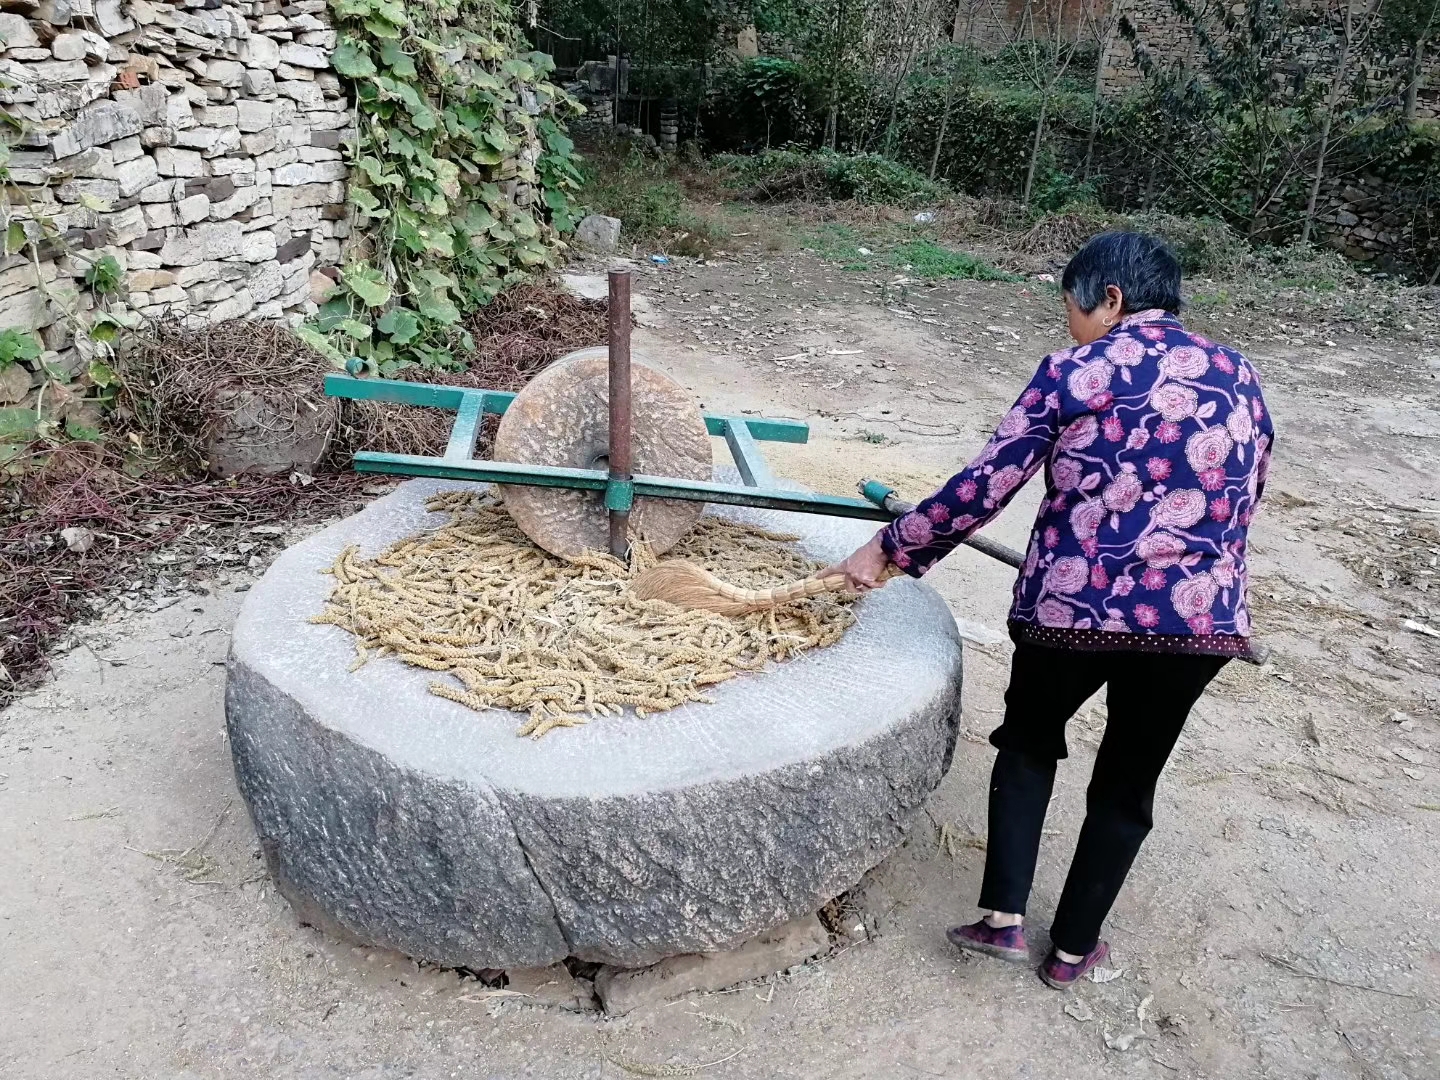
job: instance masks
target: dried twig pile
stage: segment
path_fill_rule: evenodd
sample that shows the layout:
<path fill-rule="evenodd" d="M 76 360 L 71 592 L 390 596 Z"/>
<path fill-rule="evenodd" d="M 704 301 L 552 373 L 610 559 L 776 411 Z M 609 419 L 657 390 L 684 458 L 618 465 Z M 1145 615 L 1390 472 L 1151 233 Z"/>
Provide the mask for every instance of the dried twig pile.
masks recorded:
<path fill-rule="evenodd" d="M 837 640 L 854 621 L 847 599 L 830 594 L 766 612 L 734 617 L 682 610 L 661 601 L 638 601 L 628 591 L 629 578 L 656 561 L 641 549 L 629 567 L 607 555 L 593 554 L 566 563 L 533 545 L 494 501 L 453 491 L 431 499 L 429 509 L 451 511 L 451 523 L 434 532 L 400 541 L 372 560 L 360 559 L 352 547 L 341 553 L 331 570 L 337 582 L 325 611 L 313 620 L 346 628 L 357 637 L 357 665 L 384 654 L 452 678 L 431 685 L 431 692 L 478 710 L 502 708 L 530 713 L 518 733 L 535 737 L 631 706 L 641 715 L 704 699 L 704 688 Z M 707 517 L 670 552 L 745 587 L 765 588 L 811 573 L 821 565 L 796 554 L 790 537 Z"/>
<path fill-rule="evenodd" d="M 315 411 L 325 404 L 323 377 L 332 368 L 328 361 L 310 349 L 284 323 L 239 319 L 199 327 L 175 318 L 152 323 L 127 343 L 122 355 L 121 371 L 126 384 L 122 403 L 127 422 L 142 433 L 146 452 L 187 473 L 204 472 L 209 437 L 236 402 L 234 394 L 259 397 L 281 418 Z"/>
<path fill-rule="evenodd" d="M 149 558 L 163 548 L 176 557 L 169 574 L 202 576 L 214 572 L 215 564 L 206 565 L 202 554 L 242 537 L 254 553 L 262 554 L 278 540 L 249 534 L 251 526 L 322 517 L 349 509 L 373 479 L 358 475 L 317 476 L 308 486 L 293 485 L 286 477 L 244 476 L 227 480 L 184 481 L 132 476 L 118 453 L 93 444 L 75 443 L 47 451 L 4 495 L 0 508 L 0 707 L 16 692 L 36 683 L 45 670 L 47 649 L 75 622 L 92 616 L 104 593 L 125 582 L 156 575 Z M 70 529 L 83 530 L 82 550 L 70 550 L 63 536 Z"/>

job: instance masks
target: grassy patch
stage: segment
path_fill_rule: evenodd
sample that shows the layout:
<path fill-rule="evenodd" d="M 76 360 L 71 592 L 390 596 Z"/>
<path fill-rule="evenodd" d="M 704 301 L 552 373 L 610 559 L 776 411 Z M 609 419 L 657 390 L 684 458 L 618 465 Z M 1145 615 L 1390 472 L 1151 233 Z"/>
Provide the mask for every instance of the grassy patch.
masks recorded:
<path fill-rule="evenodd" d="M 786 150 L 773 150 L 753 156 L 726 155 L 716 160 L 718 167 L 727 175 L 730 185 L 740 190 L 741 197 L 756 202 L 783 201 L 852 201 L 868 205 L 884 204 L 900 206 L 932 205 L 952 197 L 949 189 L 909 167 L 874 154 L 845 155 L 829 151 L 806 152 Z"/>
<path fill-rule="evenodd" d="M 587 211 L 621 219 L 623 238 L 681 255 L 705 254 L 727 235 L 719 222 L 697 215 L 689 206 L 680 168 L 671 161 L 650 156 L 631 146 L 606 144 L 586 148 L 583 165 L 584 185 L 579 196 Z"/>
<path fill-rule="evenodd" d="M 1023 279 L 1002 270 L 970 254 L 943 247 L 929 240 L 917 240 L 899 246 L 889 255 L 893 266 L 928 280 L 971 280 L 1016 282 Z"/>
<path fill-rule="evenodd" d="M 1197 292 L 1190 297 L 1188 303 L 1190 308 L 1198 310 L 1217 310 L 1230 304 L 1233 299 L 1228 290 L 1220 288 L 1212 292 Z"/>
<path fill-rule="evenodd" d="M 805 245 L 827 261 L 842 263 L 842 269 L 854 271 L 866 271 L 872 269 L 875 262 L 874 253 L 866 245 L 865 239 L 852 227 L 836 223 L 827 223 L 820 226 L 806 238 Z"/>
<path fill-rule="evenodd" d="M 927 280 L 970 280 L 1015 282 L 1023 279 L 1008 273 L 973 255 L 945 247 L 926 239 L 913 239 L 895 244 L 876 239 L 868 239 L 848 225 L 828 223 L 819 227 L 806 237 L 806 247 L 827 261 L 840 263 L 842 269 L 855 272 L 895 270 Z"/>

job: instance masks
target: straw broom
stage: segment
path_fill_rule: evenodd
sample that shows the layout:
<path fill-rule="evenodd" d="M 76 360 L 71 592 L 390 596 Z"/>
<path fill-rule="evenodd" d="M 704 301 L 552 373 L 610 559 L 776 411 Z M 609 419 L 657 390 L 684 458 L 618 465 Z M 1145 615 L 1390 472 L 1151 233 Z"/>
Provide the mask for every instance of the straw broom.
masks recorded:
<path fill-rule="evenodd" d="M 639 574 L 631 584 L 631 594 L 642 600 L 662 600 L 689 610 L 703 610 L 725 615 L 737 615 L 772 609 L 806 598 L 849 589 L 848 580 L 844 574 L 814 575 L 785 585 L 763 590 L 745 590 L 725 582 L 693 563 L 678 560 L 660 564 Z M 903 572 L 890 563 L 878 580 L 885 581 Z"/>

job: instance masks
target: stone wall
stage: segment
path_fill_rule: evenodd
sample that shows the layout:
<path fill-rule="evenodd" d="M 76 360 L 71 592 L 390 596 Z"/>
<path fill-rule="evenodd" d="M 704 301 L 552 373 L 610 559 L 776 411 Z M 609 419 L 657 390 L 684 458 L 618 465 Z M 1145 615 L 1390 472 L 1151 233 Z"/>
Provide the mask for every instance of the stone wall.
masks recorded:
<path fill-rule="evenodd" d="M 1125 12 L 1145 50 L 1160 67 L 1195 66 L 1200 52 L 1198 42 L 1188 21 L 1178 15 L 1169 0 L 1121 0 Z M 1140 87 L 1142 77 L 1129 42 L 1118 36 L 1105 54 L 1101 86 L 1103 93 L 1114 95 Z M 1313 65 L 1323 61 L 1324 53 L 1339 50 L 1339 34 L 1327 35 L 1323 28 L 1299 28 L 1287 42 L 1286 53 Z M 1422 84 L 1417 94 L 1417 118 L 1440 118 L 1440 53 L 1433 49 L 1424 59 Z M 1371 66 L 1382 66 L 1392 58 L 1368 56 L 1364 60 Z"/>
<path fill-rule="evenodd" d="M 1417 246 L 1412 223 L 1413 207 L 1396 186 L 1374 176 L 1361 176 L 1326 181 L 1322 186 L 1322 194 L 1317 213 L 1320 235 L 1324 243 L 1358 262 L 1405 263 Z"/>
<path fill-rule="evenodd" d="M 1168 68 L 1183 64 L 1193 67 L 1199 48 L 1189 22 L 1178 15 L 1168 0 L 1125 0 L 1124 11 L 1145 49 L 1159 67 Z M 1101 78 L 1101 93 L 1114 95 L 1138 88 L 1143 81 L 1141 72 L 1136 64 L 1132 44 L 1117 34 L 1104 56 L 1105 68 Z"/>
<path fill-rule="evenodd" d="M 50 362 L 75 372 L 89 359 L 89 339 L 74 332 L 93 304 L 83 276 L 93 261 L 110 254 L 123 268 L 128 305 L 143 316 L 183 315 L 217 321 L 241 316 L 298 319 L 313 310 L 311 274 L 337 264 L 349 226 L 341 145 L 355 119 L 329 60 L 336 41 L 323 0 L 175 0 L 5 0 L 0 18 L 0 106 L 24 126 L 10 160 L 11 184 L 6 212 L 38 239 L 48 218 L 65 240 L 41 245 L 39 264 L 17 254 L 0 260 L 0 327 L 40 331 Z"/>

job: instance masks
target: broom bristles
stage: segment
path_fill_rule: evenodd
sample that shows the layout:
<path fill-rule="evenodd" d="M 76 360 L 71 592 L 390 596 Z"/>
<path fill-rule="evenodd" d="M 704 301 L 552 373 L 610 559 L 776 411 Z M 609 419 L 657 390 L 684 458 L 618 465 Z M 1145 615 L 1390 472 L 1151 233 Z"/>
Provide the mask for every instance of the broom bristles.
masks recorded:
<path fill-rule="evenodd" d="M 841 574 L 821 578 L 810 577 L 778 587 L 762 590 L 745 590 L 726 583 L 695 564 L 683 561 L 670 561 L 642 572 L 631 584 L 632 594 L 642 600 L 662 600 L 689 610 L 704 610 L 725 615 L 738 615 L 772 608 L 812 596 L 847 590 L 849 581 Z M 893 569 L 884 576 L 893 576 Z"/>

